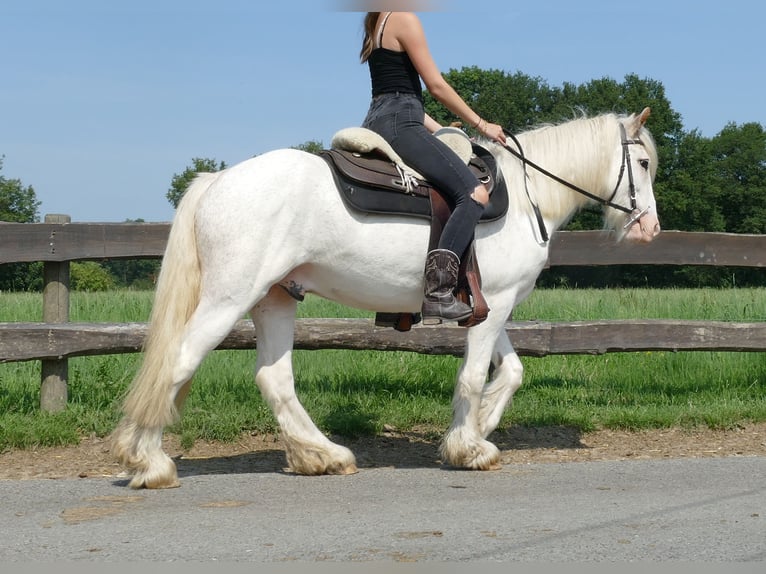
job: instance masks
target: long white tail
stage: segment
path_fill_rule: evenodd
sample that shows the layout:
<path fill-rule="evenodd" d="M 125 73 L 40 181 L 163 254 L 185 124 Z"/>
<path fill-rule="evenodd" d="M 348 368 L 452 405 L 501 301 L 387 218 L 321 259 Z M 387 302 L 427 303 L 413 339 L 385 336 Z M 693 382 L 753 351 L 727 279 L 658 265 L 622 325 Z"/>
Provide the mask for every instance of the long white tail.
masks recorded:
<path fill-rule="evenodd" d="M 139 427 L 164 427 L 173 422 L 178 415 L 171 393 L 173 382 L 173 369 L 184 327 L 199 303 L 200 279 L 199 260 L 197 254 L 194 224 L 196 208 L 201 198 L 214 180 L 218 177 L 216 173 L 200 173 L 188 188 L 177 209 L 169 235 L 156 288 L 148 334 L 144 346 L 144 359 L 127 395 L 123 407 L 126 418 Z"/>

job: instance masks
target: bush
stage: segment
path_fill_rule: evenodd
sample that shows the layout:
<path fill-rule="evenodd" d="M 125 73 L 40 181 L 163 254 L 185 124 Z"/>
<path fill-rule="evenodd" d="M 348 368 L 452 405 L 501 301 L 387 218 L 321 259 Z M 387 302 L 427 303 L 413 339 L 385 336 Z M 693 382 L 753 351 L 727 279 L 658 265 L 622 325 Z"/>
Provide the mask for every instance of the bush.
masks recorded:
<path fill-rule="evenodd" d="M 95 262 L 75 262 L 71 264 L 70 273 L 70 282 L 72 290 L 83 291 L 106 291 L 114 287 L 114 280 L 108 271 L 99 264 Z"/>

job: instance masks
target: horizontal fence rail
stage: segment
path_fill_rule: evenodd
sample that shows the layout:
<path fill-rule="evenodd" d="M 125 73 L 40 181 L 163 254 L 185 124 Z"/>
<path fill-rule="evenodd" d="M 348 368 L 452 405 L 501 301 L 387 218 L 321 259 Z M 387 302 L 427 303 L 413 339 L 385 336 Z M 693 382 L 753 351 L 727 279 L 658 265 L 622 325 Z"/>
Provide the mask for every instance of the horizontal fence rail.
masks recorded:
<path fill-rule="evenodd" d="M 603 354 L 611 352 L 664 351 L 766 351 L 766 323 L 751 323 L 669 320 L 605 320 L 560 323 L 529 321 L 506 323 L 506 330 L 518 354 L 538 357 L 557 354 Z M 65 323 L 57 325 L 37 323 L 0 323 L 0 330 L 8 335 L 0 341 L 0 361 L 54 360 L 78 356 L 140 352 L 148 328 L 147 323 Z M 406 351 L 424 354 L 461 356 L 464 350 L 465 328 L 452 326 L 417 326 L 405 333 L 375 326 L 373 319 L 297 319 L 293 348 L 305 350 L 332 349 L 392 351 Z M 255 349 L 257 342 L 251 321 L 241 320 L 219 346 L 218 350 Z"/>
<path fill-rule="evenodd" d="M 45 224 L 0 223 L 0 263 L 44 262 L 43 321 L 39 323 L 0 323 L 0 362 L 42 360 L 41 408 L 52 412 L 66 407 L 67 361 L 69 357 L 140 352 L 148 329 L 146 323 L 69 323 L 69 262 L 86 260 L 162 258 L 171 224 L 167 223 L 71 223 L 66 215 L 47 215 Z M 613 320 L 553 323 L 508 321 L 505 328 L 518 354 L 539 357 L 555 354 L 600 354 L 614 352 L 663 351 L 766 351 L 766 323 L 747 323 L 670 320 Z M 610 234 L 594 231 L 554 233 L 546 267 L 626 265 L 698 265 L 766 268 L 766 235 L 747 235 L 666 231 L 648 245 L 616 243 Z M 371 319 L 297 319 L 294 347 L 298 349 L 360 349 L 460 356 L 464 351 L 465 329 L 453 326 L 428 327 L 419 324 L 407 333 L 376 327 Z M 255 349 L 257 343 L 251 322 L 240 321 L 218 349 Z"/>
<path fill-rule="evenodd" d="M 553 235 L 548 266 L 588 266 L 625 264 L 674 265 L 697 265 L 766 267 L 766 235 L 665 231 L 649 244 L 616 243 L 609 234 L 597 231 L 575 231 L 571 232 L 558 232 Z M 46 223 L 34 224 L 0 223 L 0 263 L 41 261 L 60 262 L 80 260 L 158 258 L 163 255 L 170 226 L 166 223 Z"/>

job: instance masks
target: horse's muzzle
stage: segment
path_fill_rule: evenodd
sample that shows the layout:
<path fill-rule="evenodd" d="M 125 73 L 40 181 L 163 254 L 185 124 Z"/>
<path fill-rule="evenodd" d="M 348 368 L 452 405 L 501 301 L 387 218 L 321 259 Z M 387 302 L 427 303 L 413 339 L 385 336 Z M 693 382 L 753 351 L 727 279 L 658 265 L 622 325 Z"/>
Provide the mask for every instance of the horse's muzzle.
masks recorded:
<path fill-rule="evenodd" d="M 624 238 L 631 242 L 636 242 L 649 243 L 661 233 L 661 227 L 659 221 L 655 213 L 651 210 L 647 210 L 636 218 L 632 218 L 628 222 Z"/>

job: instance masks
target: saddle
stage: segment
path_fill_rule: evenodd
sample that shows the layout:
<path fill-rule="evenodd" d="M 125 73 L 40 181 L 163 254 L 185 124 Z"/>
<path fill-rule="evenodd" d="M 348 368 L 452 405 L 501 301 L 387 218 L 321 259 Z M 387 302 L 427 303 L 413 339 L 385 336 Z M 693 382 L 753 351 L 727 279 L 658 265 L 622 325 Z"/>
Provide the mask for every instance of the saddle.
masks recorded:
<path fill-rule="evenodd" d="M 329 165 L 342 198 L 348 207 L 357 211 L 369 213 L 411 216 L 429 220 L 431 224 L 429 251 L 436 248 L 444 226 L 454 207 L 433 185 L 404 163 L 385 140 L 374 132 L 361 128 L 349 128 L 336 133 L 330 148 L 318 153 Z M 498 177 L 497 166 L 493 156 L 483 147 L 469 140 L 462 130 L 455 128 L 444 128 L 435 134 L 458 154 L 489 192 L 490 200 L 479 222 L 494 221 L 504 216 L 508 207 L 508 195 L 504 181 Z M 473 315 L 458 324 L 468 327 L 475 325 L 486 319 L 489 309 L 481 292 L 481 278 L 472 241 L 461 259 L 456 296 L 473 307 Z M 407 331 L 420 320 L 419 314 L 405 313 L 377 313 L 375 325 L 392 327 L 400 331 Z"/>

